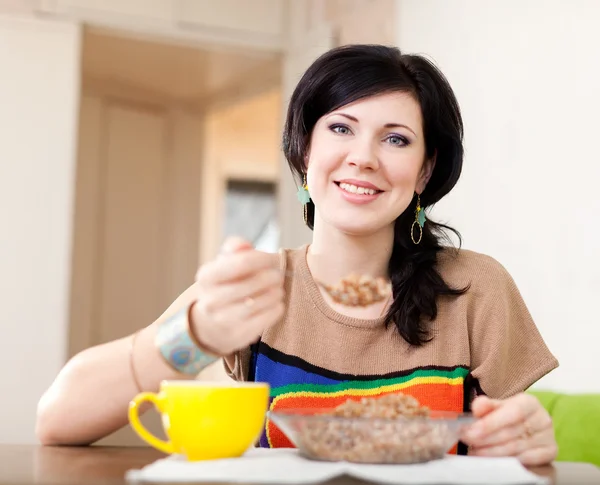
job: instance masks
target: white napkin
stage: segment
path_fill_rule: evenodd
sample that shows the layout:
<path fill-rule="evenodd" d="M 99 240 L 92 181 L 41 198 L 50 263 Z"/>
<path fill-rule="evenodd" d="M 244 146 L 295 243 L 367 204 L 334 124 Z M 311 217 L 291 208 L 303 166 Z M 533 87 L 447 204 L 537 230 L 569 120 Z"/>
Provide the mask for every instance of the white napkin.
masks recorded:
<path fill-rule="evenodd" d="M 372 482 L 399 485 L 467 485 L 471 484 L 484 485 L 534 485 L 547 483 L 547 479 L 538 476 L 524 468 L 516 458 L 489 458 L 448 455 L 443 459 L 420 464 L 406 465 L 367 465 L 342 462 L 325 462 L 309 460 L 299 455 L 296 449 L 258 449 L 250 449 L 243 457 L 239 458 L 197 462 L 189 462 L 182 456 L 173 456 L 158 460 L 140 470 L 129 470 L 126 475 L 127 481 L 162 482 L 214 482 L 276 484 L 306 484 L 320 482 L 339 476 L 346 475 Z"/>

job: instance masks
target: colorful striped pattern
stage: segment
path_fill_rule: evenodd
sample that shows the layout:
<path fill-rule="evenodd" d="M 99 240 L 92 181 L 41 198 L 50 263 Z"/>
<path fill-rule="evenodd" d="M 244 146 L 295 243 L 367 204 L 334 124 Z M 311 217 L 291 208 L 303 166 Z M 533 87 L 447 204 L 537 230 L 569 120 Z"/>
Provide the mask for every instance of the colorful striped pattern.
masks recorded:
<path fill-rule="evenodd" d="M 254 380 L 270 383 L 271 389 L 270 410 L 306 408 L 323 409 L 333 408 L 349 399 L 360 399 L 367 396 L 379 396 L 399 392 L 413 396 L 422 404 L 436 410 L 462 412 L 464 408 L 464 381 L 468 374 L 468 368 L 464 366 L 448 367 L 426 367 L 379 376 L 345 375 L 317 367 L 299 358 L 282 353 L 261 342 L 258 350 L 253 357 L 255 368 Z M 268 420 L 260 443 L 260 447 L 292 447 L 293 445 L 273 423 Z"/>

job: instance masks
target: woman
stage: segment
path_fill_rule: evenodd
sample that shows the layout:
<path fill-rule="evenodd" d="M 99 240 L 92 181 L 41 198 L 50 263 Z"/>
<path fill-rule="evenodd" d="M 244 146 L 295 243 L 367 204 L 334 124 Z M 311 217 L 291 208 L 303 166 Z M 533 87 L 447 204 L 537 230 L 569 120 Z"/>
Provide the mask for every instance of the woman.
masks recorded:
<path fill-rule="evenodd" d="M 455 186 L 461 171 L 463 125 L 458 104 L 444 76 L 423 57 L 401 54 L 397 48 L 359 45 L 334 49 L 315 61 L 301 79 L 291 99 L 284 131 L 284 152 L 294 173 L 303 181 L 299 193 L 304 221 L 313 231 L 312 244 L 276 255 L 261 253 L 242 240 L 228 240 L 218 258 L 199 268 L 195 284 L 182 294 L 158 320 L 131 337 L 88 349 L 71 359 L 39 403 L 38 436 L 46 444 L 77 444 L 93 442 L 126 424 L 127 403 L 139 390 L 156 390 L 162 379 L 192 378 L 202 372 L 224 368 L 232 378 L 265 381 L 271 383 L 273 410 L 294 399 L 299 405 L 332 404 L 338 398 L 403 391 L 436 410 L 471 411 L 480 418 L 462 438 L 470 454 L 486 456 L 516 456 L 527 466 L 551 463 L 557 452 L 551 419 L 537 400 L 522 391 L 558 365 L 538 332 L 510 275 L 491 257 L 442 246 L 445 227 L 427 219 L 423 209 L 439 201 Z M 352 273 L 384 278 L 392 286 L 390 297 L 362 307 L 342 305 L 324 289 Z M 290 443 L 268 423 L 262 446 L 285 446 Z"/>

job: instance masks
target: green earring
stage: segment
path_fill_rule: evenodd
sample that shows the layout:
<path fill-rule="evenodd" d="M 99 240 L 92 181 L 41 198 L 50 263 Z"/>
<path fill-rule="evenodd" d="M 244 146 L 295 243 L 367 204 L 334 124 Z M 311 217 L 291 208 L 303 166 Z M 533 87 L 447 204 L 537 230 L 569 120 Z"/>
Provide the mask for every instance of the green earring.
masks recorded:
<path fill-rule="evenodd" d="M 306 176 L 306 174 L 303 179 L 303 183 L 301 187 L 298 188 L 297 195 L 298 201 L 304 205 L 305 205 L 311 200 L 307 185 Z"/>

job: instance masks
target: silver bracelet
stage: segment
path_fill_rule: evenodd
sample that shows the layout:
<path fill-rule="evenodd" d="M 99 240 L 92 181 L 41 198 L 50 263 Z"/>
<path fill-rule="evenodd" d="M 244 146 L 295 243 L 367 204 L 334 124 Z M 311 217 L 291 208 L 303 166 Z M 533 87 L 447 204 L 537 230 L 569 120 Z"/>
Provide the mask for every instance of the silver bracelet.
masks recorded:
<path fill-rule="evenodd" d="M 183 374 L 194 376 L 198 375 L 202 370 L 219 359 L 219 357 L 208 354 L 203 351 L 199 343 L 193 334 L 190 327 L 190 314 L 192 305 L 190 304 L 163 322 L 159 327 L 156 334 L 155 341 L 156 346 L 167 363 L 175 370 Z"/>

